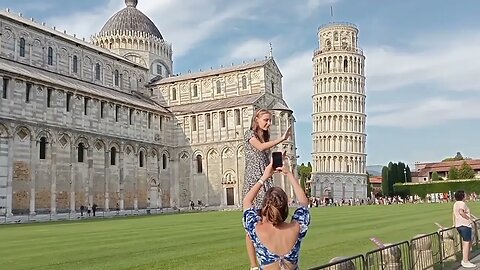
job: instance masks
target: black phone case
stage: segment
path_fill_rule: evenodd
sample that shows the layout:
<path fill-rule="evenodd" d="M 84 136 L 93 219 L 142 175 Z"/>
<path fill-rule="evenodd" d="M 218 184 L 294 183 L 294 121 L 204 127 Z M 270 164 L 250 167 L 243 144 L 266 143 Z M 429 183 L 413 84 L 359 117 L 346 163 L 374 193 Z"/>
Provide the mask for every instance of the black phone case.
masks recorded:
<path fill-rule="evenodd" d="M 274 152 L 272 153 L 273 167 L 275 169 L 283 166 L 282 155 L 282 153 L 280 152 Z"/>

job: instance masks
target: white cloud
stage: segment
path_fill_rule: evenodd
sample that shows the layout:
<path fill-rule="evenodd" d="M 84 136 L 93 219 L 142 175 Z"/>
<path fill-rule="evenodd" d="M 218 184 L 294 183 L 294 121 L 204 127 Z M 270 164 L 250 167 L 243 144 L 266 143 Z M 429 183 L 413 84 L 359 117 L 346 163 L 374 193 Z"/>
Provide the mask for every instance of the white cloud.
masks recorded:
<path fill-rule="evenodd" d="M 367 123 L 370 126 L 386 126 L 410 128 L 422 128 L 444 124 L 450 121 L 465 119 L 480 119 L 480 99 L 471 98 L 459 99 L 453 99 L 446 97 L 431 98 L 433 99 L 415 101 L 414 103 L 392 104 L 389 111 L 386 105 L 382 110 L 382 114 L 374 114 L 368 118 Z"/>
<path fill-rule="evenodd" d="M 396 90 L 404 92 L 417 91 L 422 88 L 421 84 L 428 85 L 442 91 L 480 90 L 480 85 L 477 80 L 480 68 L 480 37 L 480 33 L 455 34 L 455 39 L 448 41 L 441 37 L 422 37 L 427 41 L 411 40 L 412 52 L 406 52 L 399 48 L 394 48 L 383 46 L 366 50 L 367 92 L 386 90 Z M 443 123 L 452 120 L 463 119 L 480 118 L 479 100 L 453 100 L 449 98 L 426 100 L 419 94 L 418 99 L 413 102 L 394 104 L 387 103 L 373 104 L 367 103 L 368 125 L 410 127 L 418 127 Z M 299 121 L 311 121 L 311 98 L 313 86 L 312 79 L 312 51 L 306 50 L 277 61 L 284 76 L 284 95 L 286 100 L 293 109 Z"/>
<path fill-rule="evenodd" d="M 427 84 L 436 88 L 440 91 L 457 91 L 480 90 L 477 78 L 480 67 L 480 32 L 463 32 L 440 36 L 430 35 L 422 35 L 408 43 L 408 48 L 396 48 L 381 46 L 365 49 L 367 59 L 366 64 L 367 87 L 368 91 L 406 90 L 404 88 L 412 85 Z M 415 87 L 408 87 L 415 90 Z"/>
<path fill-rule="evenodd" d="M 386 113 L 390 112 L 394 110 L 402 109 L 407 105 L 405 104 L 400 104 L 402 103 L 394 104 L 384 104 L 386 103 L 379 104 L 369 105 L 367 99 L 366 110 L 367 114 L 371 114 Z"/>
<path fill-rule="evenodd" d="M 284 59 L 276 60 L 284 77 L 283 82 L 283 92 L 284 98 L 295 113 L 297 121 L 311 122 L 312 105 L 313 83 L 312 84 L 313 68 L 312 60 L 313 54 L 313 50 L 311 50 L 296 53 Z"/>
<path fill-rule="evenodd" d="M 256 59 L 260 59 L 267 55 L 269 50 L 269 41 L 261 39 L 254 38 L 246 41 L 242 43 L 236 45 L 231 53 L 227 58 L 235 59 L 239 59 L 244 60 L 256 58 Z"/>
<path fill-rule="evenodd" d="M 144 13 L 156 24 L 166 41 L 173 44 L 174 57 L 178 58 L 186 54 L 193 48 L 201 42 L 207 39 L 217 32 L 230 30 L 235 23 L 248 17 L 250 12 L 259 3 L 249 2 L 234 2 L 226 4 L 220 0 L 201 0 L 189 1 L 163 0 L 161 1 L 140 1 L 138 9 Z M 119 4 L 120 1 L 110 0 L 107 6 L 95 10 L 83 11 L 72 14 L 65 14 L 54 17 L 49 20 L 49 24 L 64 27 L 70 33 L 75 33 L 79 36 L 87 37 L 99 31 L 106 21 L 116 12 L 123 8 L 124 4 Z"/>
<path fill-rule="evenodd" d="M 60 31 L 66 30 L 71 35 L 75 34 L 79 38 L 84 38 L 88 41 L 93 33 L 98 33 L 106 22 L 114 13 L 123 8 L 124 4 L 122 5 L 117 1 L 110 0 L 110 2 L 105 6 L 95 8 L 97 9 L 81 11 L 71 14 L 64 14 L 60 13 L 58 16 L 54 16 L 48 19 L 46 23 L 51 26 L 55 26 Z"/>
<path fill-rule="evenodd" d="M 319 7 L 325 6 L 324 11 L 325 16 L 330 15 L 330 7 L 328 7 L 329 4 L 332 8 L 334 12 L 335 10 L 335 2 L 339 2 L 339 0 L 306 0 L 304 4 L 305 5 L 301 5 L 297 6 L 297 11 L 301 17 L 307 17 L 312 15 L 316 12 Z"/>

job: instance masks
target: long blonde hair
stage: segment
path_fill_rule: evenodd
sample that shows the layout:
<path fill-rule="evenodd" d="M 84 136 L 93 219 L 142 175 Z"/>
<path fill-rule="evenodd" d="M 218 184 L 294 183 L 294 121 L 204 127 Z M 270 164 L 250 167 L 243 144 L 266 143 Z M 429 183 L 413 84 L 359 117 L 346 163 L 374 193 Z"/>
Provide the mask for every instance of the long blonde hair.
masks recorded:
<path fill-rule="evenodd" d="M 268 130 L 265 131 L 260 128 L 259 127 L 257 120 L 261 117 L 266 114 L 272 115 L 272 113 L 266 109 L 258 109 L 255 113 L 252 118 L 250 129 L 254 132 L 255 136 L 259 141 L 263 143 L 268 142 L 270 138 L 270 134 Z"/>

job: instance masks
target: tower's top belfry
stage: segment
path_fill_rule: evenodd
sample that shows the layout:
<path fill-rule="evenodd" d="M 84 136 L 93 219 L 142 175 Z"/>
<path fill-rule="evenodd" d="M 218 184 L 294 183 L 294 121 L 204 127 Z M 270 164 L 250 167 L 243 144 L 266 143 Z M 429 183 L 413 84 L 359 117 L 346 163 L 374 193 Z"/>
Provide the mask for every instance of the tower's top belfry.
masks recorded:
<path fill-rule="evenodd" d="M 362 54 L 364 53 L 358 48 L 358 29 L 356 25 L 350 23 L 342 22 L 335 22 L 320 26 L 317 33 L 319 44 L 316 53 L 339 51 L 347 51 L 356 52 Z"/>

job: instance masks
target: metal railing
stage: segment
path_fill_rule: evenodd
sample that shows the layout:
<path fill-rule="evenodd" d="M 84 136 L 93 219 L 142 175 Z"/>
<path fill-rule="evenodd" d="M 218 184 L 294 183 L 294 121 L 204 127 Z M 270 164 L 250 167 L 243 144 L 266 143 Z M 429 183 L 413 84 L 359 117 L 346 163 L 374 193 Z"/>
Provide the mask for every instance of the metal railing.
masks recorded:
<path fill-rule="evenodd" d="M 444 264 L 457 261 L 461 258 L 462 244 L 462 240 L 456 228 L 452 227 L 442 229 L 436 232 L 425 235 L 418 235 L 409 241 L 405 241 L 395 244 L 388 244 L 378 249 L 368 252 L 365 256 L 361 255 L 345 258 L 340 257 L 333 259 L 327 264 L 312 268 L 309 270 L 430 270 L 443 269 Z M 480 250 L 480 218 L 474 221 L 472 228 L 472 245 L 475 250 Z"/>
<path fill-rule="evenodd" d="M 319 31 L 325 28 L 338 26 L 339 27 L 352 27 L 356 29 L 358 29 L 358 28 L 355 24 L 347 22 L 331 22 L 322 25 L 318 27 L 318 31 Z"/>
<path fill-rule="evenodd" d="M 454 226 L 450 228 L 443 229 L 438 232 L 438 233 L 442 243 L 442 250 L 441 252 L 443 261 L 456 261 L 456 256 L 461 250 L 461 241 L 458 232 Z"/>
<path fill-rule="evenodd" d="M 396 244 L 389 244 L 381 248 L 368 252 L 365 257 L 366 263 L 366 269 L 377 270 L 389 269 L 402 270 L 406 270 L 411 269 L 410 245 L 408 241 L 406 241 Z"/>
<path fill-rule="evenodd" d="M 472 235 L 473 237 L 472 242 L 473 240 L 473 247 L 477 249 L 480 249 L 480 219 L 478 219 L 474 221 L 474 226 L 471 228 L 474 230 Z"/>
<path fill-rule="evenodd" d="M 365 260 L 363 255 L 358 255 L 356 256 L 344 258 L 345 257 L 339 257 L 332 259 L 330 263 L 317 267 L 309 269 L 311 270 L 364 270 L 365 268 Z"/>
<path fill-rule="evenodd" d="M 426 235 L 421 235 L 414 238 L 410 241 L 412 269 L 416 270 L 431 269 L 436 269 L 441 267 L 442 261 L 442 255 L 441 250 L 442 244 L 439 233 L 433 233 Z"/>
<path fill-rule="evenodd" d="M 356 48 L 348 46 L 347 47 L 341 46 L 331 46 L 329 47 L 322 47 L 324 48 L 314 50 L 314 56 L 316 56 L 323 53 L 336 52 L 356 53 L 362 55 L 364 54 L 363 49 L 356 47 Z"/>

